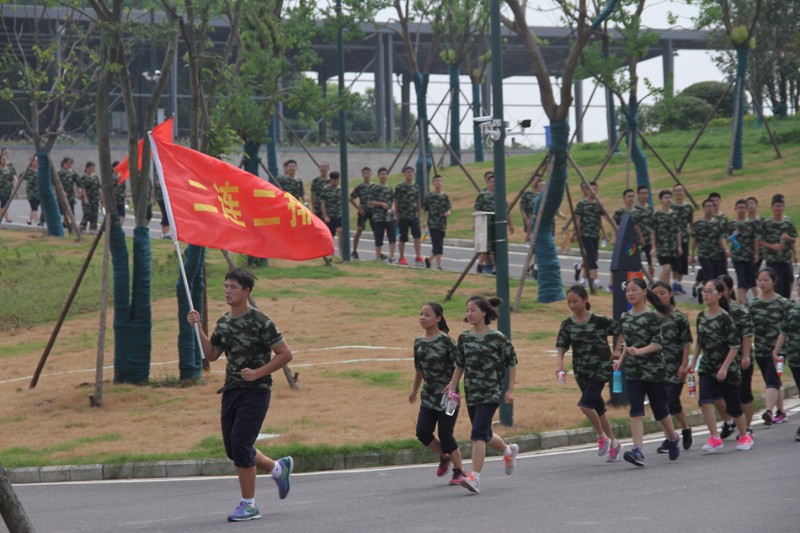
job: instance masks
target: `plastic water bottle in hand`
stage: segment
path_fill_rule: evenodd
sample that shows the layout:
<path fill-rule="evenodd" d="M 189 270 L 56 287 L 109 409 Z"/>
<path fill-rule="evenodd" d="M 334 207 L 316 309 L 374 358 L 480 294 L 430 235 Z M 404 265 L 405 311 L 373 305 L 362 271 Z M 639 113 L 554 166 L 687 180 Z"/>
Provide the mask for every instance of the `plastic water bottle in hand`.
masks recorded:
<path fill-rule="evenodd" d="M 566 372 L 562 370 L 558 372 L 557 376 L 558 382 L 562 385 L 566 383 Z"/>
<path fill-rule="evenodd" d="M 695 373 L 693 368 L 689 368 L 687 375 L 687 385 L 690 397 L 695 397 L 697 393 L 697 387 Z"/>
<path fill-rule="evenodd" d="M 617 394 L 622 393 L 623 389 L 622 382 L 622 370 L 613 370 L 612 388 L 612 392 Z"/>
<path fill-rule="evenodd" d="M 445 413 L 449 416 L 453 416 L 459 405 L 460 401 L 460 395 L 456 392 L 450 392 L 448 396 L 448 401 L 445 409 Z"/>
<path fill-rule="evenodd" d="M 782 376 L 784 368 L 784 357 L 779 355 L 778 360 L 778 361 L 776 365 L 776 372 L 779 377 Z"/>

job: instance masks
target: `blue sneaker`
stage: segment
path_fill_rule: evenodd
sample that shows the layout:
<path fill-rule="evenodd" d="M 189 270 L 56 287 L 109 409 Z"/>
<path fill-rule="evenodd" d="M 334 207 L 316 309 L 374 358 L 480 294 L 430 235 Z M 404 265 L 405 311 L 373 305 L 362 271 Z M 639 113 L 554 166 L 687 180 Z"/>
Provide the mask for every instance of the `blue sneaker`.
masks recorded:
<path fill-rule="evenodd" d="M 228 521 L 231 522 L 247 521 L 261 518 L 260 511 L 257 506 L 245 504 L 244 502 L 240 502 L 235 511 L 228 516 Z"/>
<path fill-rule="evenodd" d="M 290 477 L 294 467 L 294 462 L 292 456 L 288 456 L 279 459 L 278 461 L 282 467 L 281 475 L 277 478 L 273 478 L 278 488 L 279 493 L 279 497 L 281 500 L 286 498 L 289 493 L 291 485 Z"/>
<path fill-rule="evenodd" d="M 643 453 L 637 448 L 633 448 L 632 450 L 625 452 L 623 456 L 626 461 L 637 466 L 641 467 L 645 467 L 644 457 Z"/>
<path fill-rule="evenodd" d="M 680 454 L 680 450 L 679 446 L 680 440 L 676 432 L 672 439 L 668 439 L 668 452 L 669 460 L 673 461 L 677 460 Z"/>

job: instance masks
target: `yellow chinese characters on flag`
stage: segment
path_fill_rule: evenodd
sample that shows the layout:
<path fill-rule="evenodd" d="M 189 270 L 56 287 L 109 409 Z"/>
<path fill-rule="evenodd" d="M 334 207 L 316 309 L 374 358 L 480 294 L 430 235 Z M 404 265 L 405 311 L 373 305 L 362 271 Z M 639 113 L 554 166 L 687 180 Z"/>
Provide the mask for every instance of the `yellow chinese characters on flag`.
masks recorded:
<path fill-rule="evenodd" d="M 255 257 L 305 260 L 333 254 L 333 241 L 329 228 L 297 199 L 262 179 L 220 160 L 181 146 L 164 142 L 156 138 L 154 156 L 165 187 L 165 200 L 171 213 L 177 240 L 192 244 L 247 254 Z"/>

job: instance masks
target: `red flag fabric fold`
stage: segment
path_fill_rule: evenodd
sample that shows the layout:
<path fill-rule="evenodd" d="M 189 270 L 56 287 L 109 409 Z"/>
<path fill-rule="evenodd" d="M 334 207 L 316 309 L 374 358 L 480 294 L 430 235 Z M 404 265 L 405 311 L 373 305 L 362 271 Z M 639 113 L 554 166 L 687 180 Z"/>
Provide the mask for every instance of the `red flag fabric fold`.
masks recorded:
<path fill-rule="evenodd" d="M 173 118 L 171 117 L 153 128 L 152 133 L 155 137 L 166 142 L 171 143 L 174 141 L 173 136 Z M 120 177 L 117 182 L 118 185 L 130 178 L 130 172 L 129 159 L 126 155 L 115 168 Z M 138 169 L 142 169 L 142 161 L 143 139 L 138 140 Z"/>

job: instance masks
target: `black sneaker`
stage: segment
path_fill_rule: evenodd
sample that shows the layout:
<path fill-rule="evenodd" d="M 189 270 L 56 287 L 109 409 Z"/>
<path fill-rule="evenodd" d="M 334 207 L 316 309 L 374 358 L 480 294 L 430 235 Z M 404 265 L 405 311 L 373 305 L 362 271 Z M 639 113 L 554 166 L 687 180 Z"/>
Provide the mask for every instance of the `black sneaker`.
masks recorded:
<path fill-rule="evenodd" d="M 624 453 L 623 458 L 628 462 L 637 466 L 642 467 L 646 466 L 644 460 L 644 456 L 642 452 L 635 448 L 631 450 Z"/>
<path fill-rule="evenodd" d="M 693 444 L 692 428 L 682 429 L 682 442 L 684 450 L 689 450 Z"/>
<path fill-rule="evenodd" d="M 657 449 L 657 453 L 664 454 L 669 453 L 669 443 L 668 439 L 665 439 Z"/>
<path fill-rule="evenodd" d="M 732 434 L 735 429 L 735 423 L 724 422 L 723 423 L 720 429 L 720 438 L 726 439 Z"/>
<path fill-rule="evenodd" d="M 424 259 L 425 267 L 428 269 L 432 268 L 431 267 L 431 263 L 430 258 L 426 257 Z"/>
<path fill-rule="evenodd" d="M 351 253 L 351 258 L 356 260 L 359 259 L 358 253 L 354 251 L 354 252 Z"/>
<path fill-rule="evenodd" d="M 765 411 L 762 415 L 762 417 L 761 417 L 764 422 L 764 427 L 769 427 L 773 424 L 772 415 L 770 411 Z"/>
<path fill-rule="evenodd" d="M 795 440 L 796 442 L 800 442 L 800 428 L 798 428 L 798 430 L 795 436 Z"/>
<path fill-rule="evenodd" d="M 668 440 L 668 452 L 670 461 L 676 461 L 680 455 L 679 438 L 676 432 L 673 436 L 674 440 Z"/>
<path fill-rule="evenodd" d="M 574 281 L 578 282 L 580 277 L 581 271 L 580 264 L 578 263 L 574 263 Z"/>
<path fill-rule="evenodd" d="M 480 274 L 481 273 L 483 272 L 484 265 L 479 263 L 476 266 L 476 272 Z"/>
<path fill-rule="evenodd" d="M 380 260 L 382 261 L 386 261 L 388 258 L 389 257 L 381 253 L 380 256 Z"/>

